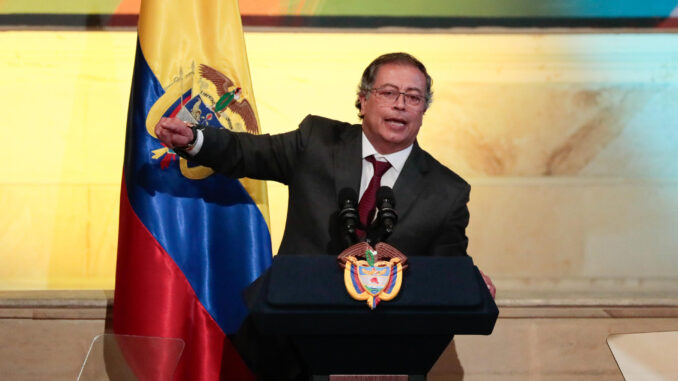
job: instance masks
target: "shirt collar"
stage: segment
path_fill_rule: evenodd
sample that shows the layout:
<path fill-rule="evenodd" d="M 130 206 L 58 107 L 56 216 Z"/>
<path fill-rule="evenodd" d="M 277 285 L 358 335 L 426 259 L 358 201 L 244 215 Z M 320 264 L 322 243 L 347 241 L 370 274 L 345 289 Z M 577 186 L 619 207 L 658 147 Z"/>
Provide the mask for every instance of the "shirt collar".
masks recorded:
<path fill-rule="evenodd" d="M 402 169 L 409 155 L 412 150 L 413 145 L 412 144 L 402 150 L 389 154 L 384 155 L 377 152 L 373 146 L 362 131 L 362 158 L 364 159 L 369 156 L 374 155 L 376 159 L 382 158 L 386 159 L 397 172 L 399 173 Z"/>

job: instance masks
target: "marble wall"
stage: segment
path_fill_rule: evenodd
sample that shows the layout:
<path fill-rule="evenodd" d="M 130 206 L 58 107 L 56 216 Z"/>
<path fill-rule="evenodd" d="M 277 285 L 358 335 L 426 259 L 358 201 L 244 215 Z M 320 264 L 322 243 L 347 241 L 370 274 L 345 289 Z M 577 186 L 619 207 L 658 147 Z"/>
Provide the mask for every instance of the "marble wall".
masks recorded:
<path fill-rule="evenodd" d="M 483 63 L 505 74 L 492 80 L 461 80 L 457 77 L 437 82 L 435 107 L 445 110 L 444 115 L 433 114 L 426 122 L 439 128 L 422 130 L 421 144 L 431 146 L 440 160 L 466 177 L 473 186 L 471 201 L 470 254 L 485 268 L 502 279 L 542 279 L 548 284 L 565 280 L 615 279 L 630 287 L 676 288 L 678 273 L 678 161 L 678 67 L 671 59 L 678 51 L 660 41 L 672 36 L 640 35 L 551 35 L 532 40 L 532 56 L 519 49 L 504 53 L 503 60 Z M 568 45 L 567 54 L 539 53 L 539 46 Z M 523 75 L 532 69 L 532 76 Z"/>
<path fill-rule="evenodd" d="M 469 252 L 481 267 L 496 279 L 501 290 L 510 288 L 589 287 L 593 282 L 624 290 L 648 289 L 667 290 L 678 296 L 678 73 L 678 33 L 546 33 L 528 30 L 496 33 L 481 30 L 470 33 L 392 31 L 291 33 L 252 31 L 245 34 L 256 102 L 263 132 L 275 133 L 293 130 L 308 113 L 358 123 L 354 102 L 357 83 L 364 67 L 379 54 L 406 50 L 423 60 L 434 80 L 434 103 L 425 116 L 419 139 L 422 146 L 472 184 Z M 12 32 L 1 34 L 0 39 L 9 48 L 0 53 L 0 82 L 7 91 L 0 95 L 8 111 L 4 115 L 6 133 L 13 138 L 6 148 L 9 163 L 0 169 L 0 205 L 5 213 L 0 218 L 0 288 L 113 288 L 117 236 L 117 218 L 126 113 L 136 37 L 134 32 Z M 280 244 L 286 213 L 286 188 L 269 182 L 270 227 L 274 249 Z M 50 96 L 46 101 L 38 100 L 36 91 Z"/>
<path fill-rule="evenodd" d="M 431 140 L 441 160 L 467 177 L 473 186 L 471 201 L 470 251 L 487 269 L 504 277 L 551 277 L 674 279 L 678 276 L 678 236 L 674 234 L 678 221 L 678 88 L 674 83 L 624 83 L 620 83 L 496 84 L 451 84 L 442 101 L 435 105 L 450 110 L 446 134 L 427 131 L 422 137 L 422 145 Z"/>
<path fill-rule="evenodd" d="M 338 35 L 295 35 L 248 34 L 248 46 L 260 54 L 250 54 L 254 84 L 258 99 L 271 99 L 283 89 L 291 89 L 291 93 L 314 94 L 314 100 L 305 100 L 301 111 L 296 97 L 288 100 L 277 98 L 274 104 L 258 101 L 264 131 L 277 132 L 281 121 L 285 130 L 292 129 L 307 112 L 353 121 L 355 110 L 346 107 L 363 66 L 380 53 L 401 50 L 411 52 L 426 64 L 433 78 L 434 101 L 426 116 L 418 139 L 423 147 L 472 184 L 469 252 L 477 263 L 496 278 L 500 288 L 583 288 L 603 284 L 626 292 L 642 288 L 678 292 L 678 178 L 678 34 L 547 34 L 530 32 L 509 34 L 353 34 L 353 46 Z M 262 52 L 259 44 L 293 37 L 301 45 L 318 47 L 317 56 L 296 51 L 272 63 L 289 45 Z M 284 74 L 275 79 L 279 86 L 268 88 L 269 73 Z M 272 200 L 278 197 L 277 185 L 271 185 Z M 301 60 L 310 70 L 299 72 L 297 68 Z M 350 49 L 351 59 L 335 52 Z"/>

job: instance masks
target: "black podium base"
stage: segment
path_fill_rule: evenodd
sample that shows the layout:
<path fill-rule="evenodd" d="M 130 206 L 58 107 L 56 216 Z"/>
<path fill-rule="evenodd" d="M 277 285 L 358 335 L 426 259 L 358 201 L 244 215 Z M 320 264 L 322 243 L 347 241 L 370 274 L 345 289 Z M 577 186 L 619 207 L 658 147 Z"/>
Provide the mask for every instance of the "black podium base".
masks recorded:
<path fill-rule="evenodd" d="M 410 257 L 401 292 L 395 299 L 380 303 L 375 310 L 370 310 L 364 301 L 353 300 L 345 289 L 343 270 L 339 268 L 335 258 L 326 256 L 279 256 L 274 259 L 272 268 L 246 290 L 245 297 L 250 313 L 248 319 L 255 334 L 243 335 L 249 343 L 258 342 L 262 344 L 249 353 L 257 353 L 269 348 L 281 350 L 268 356 L 291 369 L 297 356 L 299 361 L 296 368 L 318 377 L 332 375 L 415 375 L 423 379 L 456 334 L 491 334 L 499 312 L 480 274 L 469 257 Z M 253 361 L 254 365 L 266 367 L 269 361 Z M 289 361 L 283 361 L 286 356 L 294 357 Z"/>
<path fill-rule="evenodd" d="M 424 375 L 352 375 L 335 375 L 331 376 L 319 375 L 314 375 L 309 378 L 310 381 L 426 381 L 426 376 Z"/>
<path fill-rule="evenodd" d="M 451 341 L 453 335 L 435 335 L 417 336 L 413 335 L 395 336 L 380 335 L 376 336 L 295 336 L 290 339 L 308 365 L 309 374 L 319 375 L 342 374 L 416 374 L 423 375 L 428 372 Z M 332 346 L 327 345 L 332 342 Z"/>

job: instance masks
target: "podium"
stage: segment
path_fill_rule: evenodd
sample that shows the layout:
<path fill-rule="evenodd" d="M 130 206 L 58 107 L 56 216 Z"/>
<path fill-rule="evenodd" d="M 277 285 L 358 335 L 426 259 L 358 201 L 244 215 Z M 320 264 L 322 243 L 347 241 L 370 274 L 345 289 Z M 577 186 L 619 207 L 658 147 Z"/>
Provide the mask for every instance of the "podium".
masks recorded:
<path fill-rule="evenodd" d="M 335 257 L 322 255 L 317 256 L 276 256 L 270 269 L 250 286 L 244 294 L 252 322 L 258 334 L 265 336 L 288 337 L 310 373 L 320 379 L 330 375 L 392 375 L 397 374 L 412 375 L 423 379 L 455 334 L 471 334 L 488 335 L 492 332 L 499 311 L 471 257 L 410 257 L 400 293 L 394 300 L 379 303 L 373 311 L 363 302 L 352 299 L 345 288 L 343 270 L 338 265 Z"/>

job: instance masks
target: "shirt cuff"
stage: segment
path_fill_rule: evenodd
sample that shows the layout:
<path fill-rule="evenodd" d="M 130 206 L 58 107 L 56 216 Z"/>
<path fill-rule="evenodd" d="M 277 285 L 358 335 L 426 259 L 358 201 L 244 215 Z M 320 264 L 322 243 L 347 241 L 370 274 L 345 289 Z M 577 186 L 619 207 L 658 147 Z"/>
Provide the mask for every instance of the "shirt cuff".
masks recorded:
<path fill-rule="evenodd" d="M 187 149 L 183 151 L 190 156 L 194 156 L 198 154 L 201 148 L 204 141 L 204 136 L 201 130 L 197 129 L 196 132 L 196 138 L 195 142 L 190 149 Z"/>

